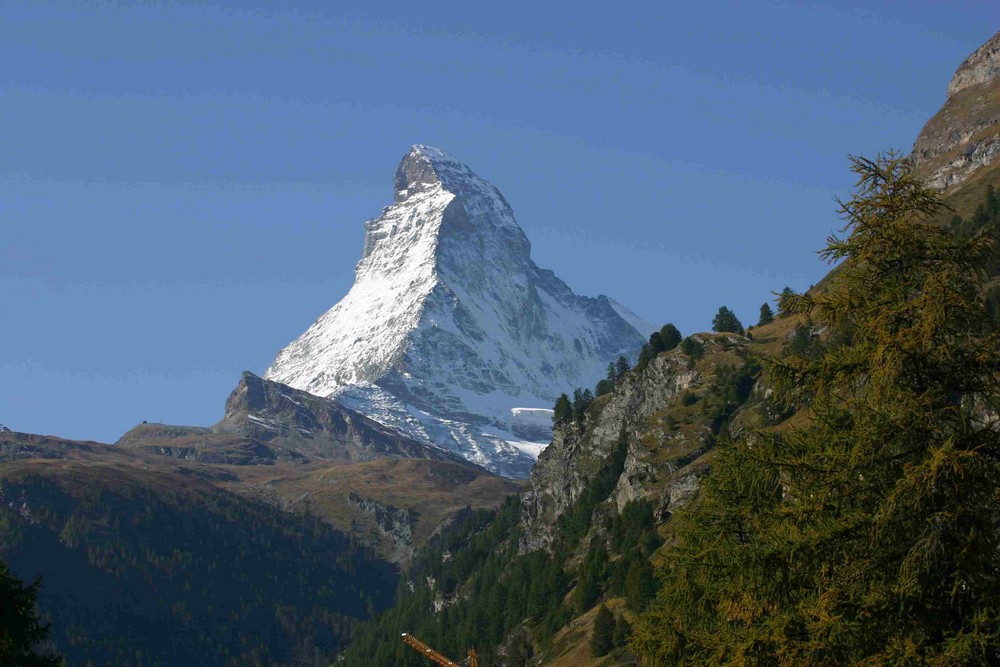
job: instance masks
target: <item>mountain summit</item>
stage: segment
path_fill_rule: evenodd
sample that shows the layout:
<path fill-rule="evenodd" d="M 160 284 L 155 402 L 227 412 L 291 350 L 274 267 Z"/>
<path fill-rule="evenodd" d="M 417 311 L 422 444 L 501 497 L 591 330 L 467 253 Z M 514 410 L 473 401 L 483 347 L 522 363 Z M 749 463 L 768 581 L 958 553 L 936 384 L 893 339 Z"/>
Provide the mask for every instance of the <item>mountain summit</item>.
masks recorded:
<path fill-rule="evenodd" d="M 919 170 L 931 187 L 943 190 L 964 184 L 977 172 L 984 173 L 1000 154 L 1000 31 L 968 57 L 958 68 L 948 87 L 946 103 L 925 126 L 916 140 L 912 154 Z"/>
<path fill-rule="evenodd" d="M 550 407 L 559 394 L 578 386 L 590 386 L 605 373 L 606 365 L 620 354 L 635 355 L 650 327 L 614 300 L 578 296 L 550 271 L 540 269 L 530 258 L 530 244 L 500 190 L 439 149 L 416 145 L 404 156 L 394 179 L 394 202 L 376 219 L 367 222 L 364 248 L 350 292 L 277 356 L 265 378 L 341 402 L 407 434 L 437 445 L 504 475 L 525 477 L 539 448 L 513 444 L 512 409 Z"/>

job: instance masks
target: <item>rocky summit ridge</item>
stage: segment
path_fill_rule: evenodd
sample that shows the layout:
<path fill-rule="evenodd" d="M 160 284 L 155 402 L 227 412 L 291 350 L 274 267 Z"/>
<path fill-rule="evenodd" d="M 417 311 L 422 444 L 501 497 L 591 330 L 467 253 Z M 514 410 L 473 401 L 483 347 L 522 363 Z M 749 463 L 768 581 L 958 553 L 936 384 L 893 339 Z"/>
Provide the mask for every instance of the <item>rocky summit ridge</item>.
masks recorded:
<path fill-rule="evenodd" d="M 941 190 L 962 185 L 977 171 L 992 164 L 1000 153 L 1000 31 L 968 57 L 957 69 L 948 87 L 946 102 L 936 115 L 927 122 L 916 140 L 912 154 L 918 169 L 930 186 Z"/>
<path fill-rule="evenodd" d="M 539 268 L 530 257 L 530 244 L 501 192 L 462 163 L 435 148 L 413 145 L 396 170 L 393 201 L 378 218 L 365 222 L 366 236 L 354 283 L 346 296 L 278 354 L 265 375 L 266 379 L 335 400 L 409 436 L 436 445 L 503 475 L 526 477 L 538 448 L 520 444 L 512 432 L 513 408 L 548 408 L 559 394 L 578 386 L 590 386 L 605 373 L 607 364 L 621 354 L 633 357 L 649 332 L 639 318 L 608 297 L 580 297 L 550 271 Z"/>

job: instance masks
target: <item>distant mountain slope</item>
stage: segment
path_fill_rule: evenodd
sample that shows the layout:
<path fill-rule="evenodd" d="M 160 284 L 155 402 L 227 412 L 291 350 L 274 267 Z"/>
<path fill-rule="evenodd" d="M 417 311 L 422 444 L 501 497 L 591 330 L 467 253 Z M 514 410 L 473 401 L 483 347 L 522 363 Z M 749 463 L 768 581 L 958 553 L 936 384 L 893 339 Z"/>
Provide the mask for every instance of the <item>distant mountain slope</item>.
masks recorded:
<path fill-rule="evenodd" d="M 44 577 L 38 607 L 52 623 L 55 645 L 72 665 L 223 665 L 232 664 L 325 665 L 346 640 L 354 623 L 392 602 L 397 578 L 391 565 L 374 557 L 374 553 L 313 515 L 275 511 L 274 506 L 222 488 L 219 483 L 235 476 L 224 470 L 135 454 L 108 446 L 6 432 L 0 435 L 0 556 L 22 578 Z"/>
<path fill-rule="evenodd" d="M 306 457 L 281 443 L 197 428 L 144 424 L 114 445 L 3 431 L 0 436 L 0 555 L 22 579 L 44 578 L 39 607 L 53 623 L 53 639 L 70 664 L 264 664 L 327 665 L 343 645 L 355 623 L 392 602 L 398 570 L 438 530 L 474 508 L 494 508 L 520 485 L 430 447 L 439 458 L 375 456 L 358 461 Z"/>
<path fill-rule="evenodd" d="M 927 123 L 916 140 L 912 154 L 917 164 L 918 170 L 932 187 L 942 189 L 960 212 L 967 215 L 982 198 L 986 183 L 1000 181 L 995 170 L 1000 156 L 1000 31 L 960 65 L 948 87 L 946 101 L 940 110 Z M 987 178 L 982 177 L 988 172 L 992 175 Z"/>
<path fill-rule="evenodd" d="M 634 356 L 649 332 L 636 330 L 641 320 L 610 299 L 578 296 L 551 272 L 536 267 L 530 256 L 530 245 L 501 192 L 464 165 L 432 147 L 413 146 L 396 172 L 394 203 L 366 225 L 366 241 L 350 293 L 277 356 L 264 377 L 321 396 L 329 396 L 416 439 L 434 443 L 484 467 L 509 476 L 526 476 L 534 458 L 508 443 L 513 408 L 547 408 L 568 388 L 593 384 L 619 354 Z"/>

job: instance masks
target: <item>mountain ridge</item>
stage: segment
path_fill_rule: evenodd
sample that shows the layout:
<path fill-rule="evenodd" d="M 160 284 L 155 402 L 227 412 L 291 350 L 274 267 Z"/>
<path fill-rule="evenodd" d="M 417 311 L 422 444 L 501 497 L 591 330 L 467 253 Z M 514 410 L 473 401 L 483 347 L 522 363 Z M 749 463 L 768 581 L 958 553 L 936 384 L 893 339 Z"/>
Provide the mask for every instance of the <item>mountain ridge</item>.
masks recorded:
<path fill-rule="evenodd" d="M 538 267 L 530 257 L 530 242 L 516 221 L 510 205 L 496 187 L 439 149 L 415 144 L 401 161 L 394 179 L 393 203 L 377 218 L 365 223 L 366 238 L 350 292 L 292 343 L 278 353 L 264 378 L 336 400 L 414 438 L 435 444 L 502 475 L 526 478 L 534 459 L 510 432 L 514 408 L 549 408 L 559 394 L 576 386 L 592 385 L 618 355 L 633 357 L 646 338 L 641 319 L 608 297 L 580 297 L 552 272 Z"/>

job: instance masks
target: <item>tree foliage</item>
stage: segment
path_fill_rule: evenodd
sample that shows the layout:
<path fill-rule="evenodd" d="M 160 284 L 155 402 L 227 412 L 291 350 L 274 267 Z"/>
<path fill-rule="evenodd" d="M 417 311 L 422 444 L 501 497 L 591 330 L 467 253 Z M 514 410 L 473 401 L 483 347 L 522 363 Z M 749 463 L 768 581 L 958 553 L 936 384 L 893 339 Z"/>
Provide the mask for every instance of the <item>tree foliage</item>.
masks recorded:
<path fill-rule="evenodd" d="M 781 317 L 786 317 L 794 312 L 793 310 L 796 294 L 790 287 L 786 286 L 777 296 L 778 316 Z"/>
<path fill-rule="evenodd" d="M 30 585 L 26 585 L 12 575 L 6 563 L 0 560 L 0 664 L 23 667 L 35 667 L 56 666 L 62 664 L 62 660 L 59 656 L 39 650 L 39 645 L 48 640 L 50 627 L 42 622 L 36 610 L 36 600 L 41 581 L 37 580 Z"/>
<path fill-rule="evenodd" d="M 521 635 L 512 639 L 530 655 L 532 639 L 541 646 L 577 614 L 589 610 L 608 590 L 609 553 L 605 545 L 594 544 L 576 569 L 569 561 L 591 527 L 598 504 L 607 500 L 624 468 L 627 446 L 619 443 L 587 483 L 574 504 L 556 521 L 552 552 L 541 550 L 521 553 L 520 519 L 523 511 L 519 497 L 512 496 L 494 513 L 481 510 L 466 513 L 460 520 L 440 531 L 416 556 L 399 588 L 398 605 L 361 627 L 342 658 L 345 667 L 419 666 L 427 661 L 401 644 L 400 633 L 410 632 L 446 655 L 457 656 L 475 646 L 484 664 L 499 664 L 498 647 L 518 625 L 531 631 L 527 647 Z M 630 550 L 640 558 L 657 542 L 646 535 L 653 531 L 651 509 L 635 505 L 616 518 L 611 530 L 618 539 L 613 545 L 643 545 Z M 568 596 L 574 568 L 577 586 Z M 506 664 L 516 663 L 509 653 Z"/>
<path fill-rule="evenodd" d="M 592 656 L 599 657 L 606 655 L 614 647 L 613 638 L 615 627 L 615 622 L 613 614 L 603 603 L 599 608 L 595 618 L 590 644 Z"/>
<path fill-rule="evenodd" d="M 637 369 L 643 368 L 653 359 L 662 352 L 668 351 L 676 348 L 683 338 L 679 330 L 673 323 L 666 323 L 659 331 L 653 332 L 650 336 L 648 343 L 644 344 L 640 352 L 638 360 L 636 365 Z"/>
<path fill-rule="evenodd" d="M 713 319 L 712 327 L 713 331 L 722 333 L 725 332 L 742 334 L 744 330 L 743 326 L 733 312 L 725 306 L 721 306 Z"/>
<path fill-rule="evenodd" d="M 722 445 L 698 502 L 675 516 L 678 539 L 667 555 L 662 587 L 655 608 L 641 618 L 632 646 L 652 664 L 959 665 L 994 663 L 1000 651 L 1000 580 L 997 576 L 1000 504 L 1000 432 L 992 417 L 998 410 L 998 335 L 979 296 L 992 252 L 989 234 L 959 237 L 930 221 L 943 204 L 911 174 L 909 163 L 892 152 L 874 160 L 851 158 L 858 181 L 852 197 L 840 205 L 846 224 L 843 237 L 831 237 L 823 256 L 845 262 L 827 292 L 789 298 L 783 307 L 809 313 L 836 341 L 812 357 L 768 361 L 768 369 L 778 396 L 807 403 L 813 417 L 807 426 L 780 434 L 758 431 Z"/>
<path fill-rule="evenodd" d="M 694 361 L 700 360 L 704 355 L 704 345 L 699 341 L 690 335 L 682 341 L 680 345 L 681 350 Z"/>
<path fill-rule="evenodd" d="M 553 421 L 556 423 L 564 423 L 568 421 L 572 418 L 572 406 L 569 397 L 564 393 L 557 398 L 554 406 L 553 417 Z"/>
<path fill-rule="evenodd" d="M 769 304 L 766 302 L 760 306 L 758 326 L 762 326 L 773 322 L 774 318 L 774 314 Z"/>

